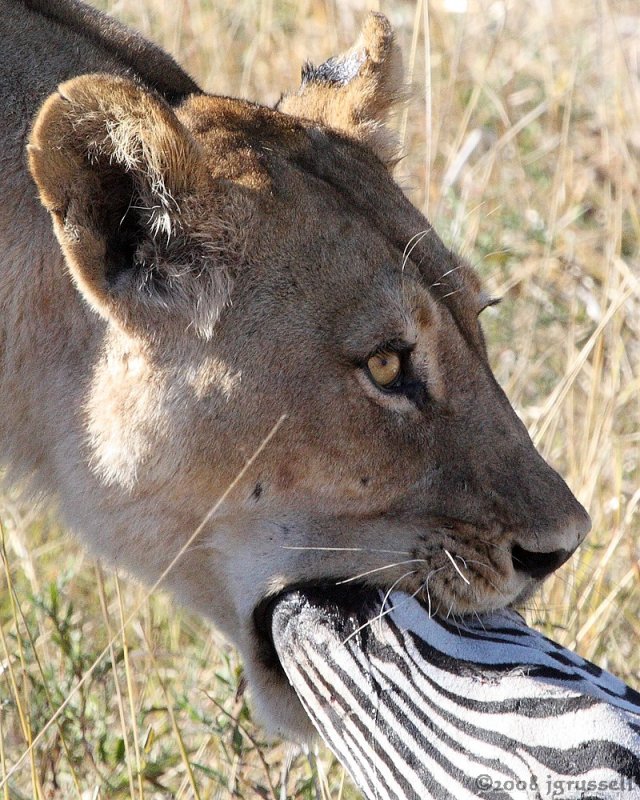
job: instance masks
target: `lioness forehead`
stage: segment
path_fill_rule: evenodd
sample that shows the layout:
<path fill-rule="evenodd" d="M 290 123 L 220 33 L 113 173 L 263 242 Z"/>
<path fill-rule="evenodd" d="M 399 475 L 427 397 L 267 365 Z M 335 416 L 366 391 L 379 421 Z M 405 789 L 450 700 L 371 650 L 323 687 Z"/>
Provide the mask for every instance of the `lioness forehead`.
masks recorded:
<path fill-rule="evenodd" d="M 467 264 L 444 245 L 424 216 L 411 204 L 391 177 L 387 168 L 367 147 L 327 127 L 243 101 L 207 96 L 190 98 L 180 110 L 180 118 L 200 142 L 214 178 L 237 186 L 251 194 L 260 215 L 259 224 L 262 231 L 275 224 L 281 239 L 291 246 L 302 237 L 311 246 L 312 239 L 320 237 L 325 255 L 331 241 L 343 271 L 350 251 L 358 261 L 370 249 L 371 239 L 384 239 L 388 251 L 384 260 L 384 268 L 398 277 L 394 287 L 406 287 L 407 281 L 419 283 L 434 298 L 449 308 L 460 326 L 475 336 L 477 314 L 485 303 L 479 278 Z M 295 209 L 295 215 L 286 219 L 287 207 Z M 411 306 L 419 305 L 415 291 Z M 353 282 L 353 274 L 349 271 L 348 280 Z"/>

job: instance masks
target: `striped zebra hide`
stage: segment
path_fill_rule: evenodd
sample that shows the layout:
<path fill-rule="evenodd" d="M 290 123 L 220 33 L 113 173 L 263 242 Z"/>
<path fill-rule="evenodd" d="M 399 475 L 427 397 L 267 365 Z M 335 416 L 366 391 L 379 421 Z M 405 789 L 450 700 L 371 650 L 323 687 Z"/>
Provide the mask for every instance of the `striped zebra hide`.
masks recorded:
<path fill-rule="evenodd" d="M 285 672 L 320 734 L 349 772 L 367 800 L 436 800 L 561 798 L 575 800 L 640 800 L 640 694 L 603 670 L 528 627 L 517 613 L 507 610 L 464 621 L 431 617 L 421 603 L 399 592 L 387 598 L 377 590 L 353 589 L 328 595 L 326 591 L 305 589 L 288 594 L 276 601 L 272 618 L 272 638 Z"/>

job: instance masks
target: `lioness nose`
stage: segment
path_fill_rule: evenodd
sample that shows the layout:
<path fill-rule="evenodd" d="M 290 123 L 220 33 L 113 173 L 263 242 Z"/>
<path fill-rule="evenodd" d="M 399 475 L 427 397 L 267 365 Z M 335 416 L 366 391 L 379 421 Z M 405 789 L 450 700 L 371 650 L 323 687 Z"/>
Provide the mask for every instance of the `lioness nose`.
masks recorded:
<path fill-rule="evenodd" d="M 539 552 L 529 551 L 515 543 L 512 548 L 512 560 L 514 568 L 516 571 L 525 573 L 531 577 L 538 579 L 543 578 L 550 574 L 566 562 L 573 552 L 569 550 L 561 549 L 545 552 Z"/>

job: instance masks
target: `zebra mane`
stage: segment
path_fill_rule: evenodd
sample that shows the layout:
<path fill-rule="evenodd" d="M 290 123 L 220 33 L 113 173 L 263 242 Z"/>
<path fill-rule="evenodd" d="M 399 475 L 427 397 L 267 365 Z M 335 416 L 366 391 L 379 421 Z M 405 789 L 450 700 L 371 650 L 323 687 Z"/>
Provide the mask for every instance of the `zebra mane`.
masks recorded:
<path fill-rule="evenodd" d="M 640 694 L 609 673 L 528 627 L 517 613 L 507 610 L 461 621 L 434 617 L 416 600 L 399 592 L 387 597 L 380 591 L 361 589 L 346 603 L 316 591 L 298 591 L 284 596 L 275 606 L 272 624 L 273 639 L 281 664 L 319 733 L 348 770 L 367 800 L 436 800 L 560 798 L 574 800 L 638 800 L 640 796 Z"/>

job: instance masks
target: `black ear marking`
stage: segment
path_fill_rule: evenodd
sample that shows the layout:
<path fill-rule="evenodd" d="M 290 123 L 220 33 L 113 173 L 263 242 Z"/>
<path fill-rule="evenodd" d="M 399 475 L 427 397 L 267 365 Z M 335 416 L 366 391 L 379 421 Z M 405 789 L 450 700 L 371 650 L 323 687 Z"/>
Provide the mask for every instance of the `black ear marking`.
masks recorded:
<path fill-rule="evenodd" d="M 317 67 L 308 62 L 303 65 L 301 73 L 301 86 L 311 83 L 319 83 L 336 86 L 345 86 L 357 77 L 366 60 L 366 54 L 364 49 L 341 57 L 331 57 Z"/>

